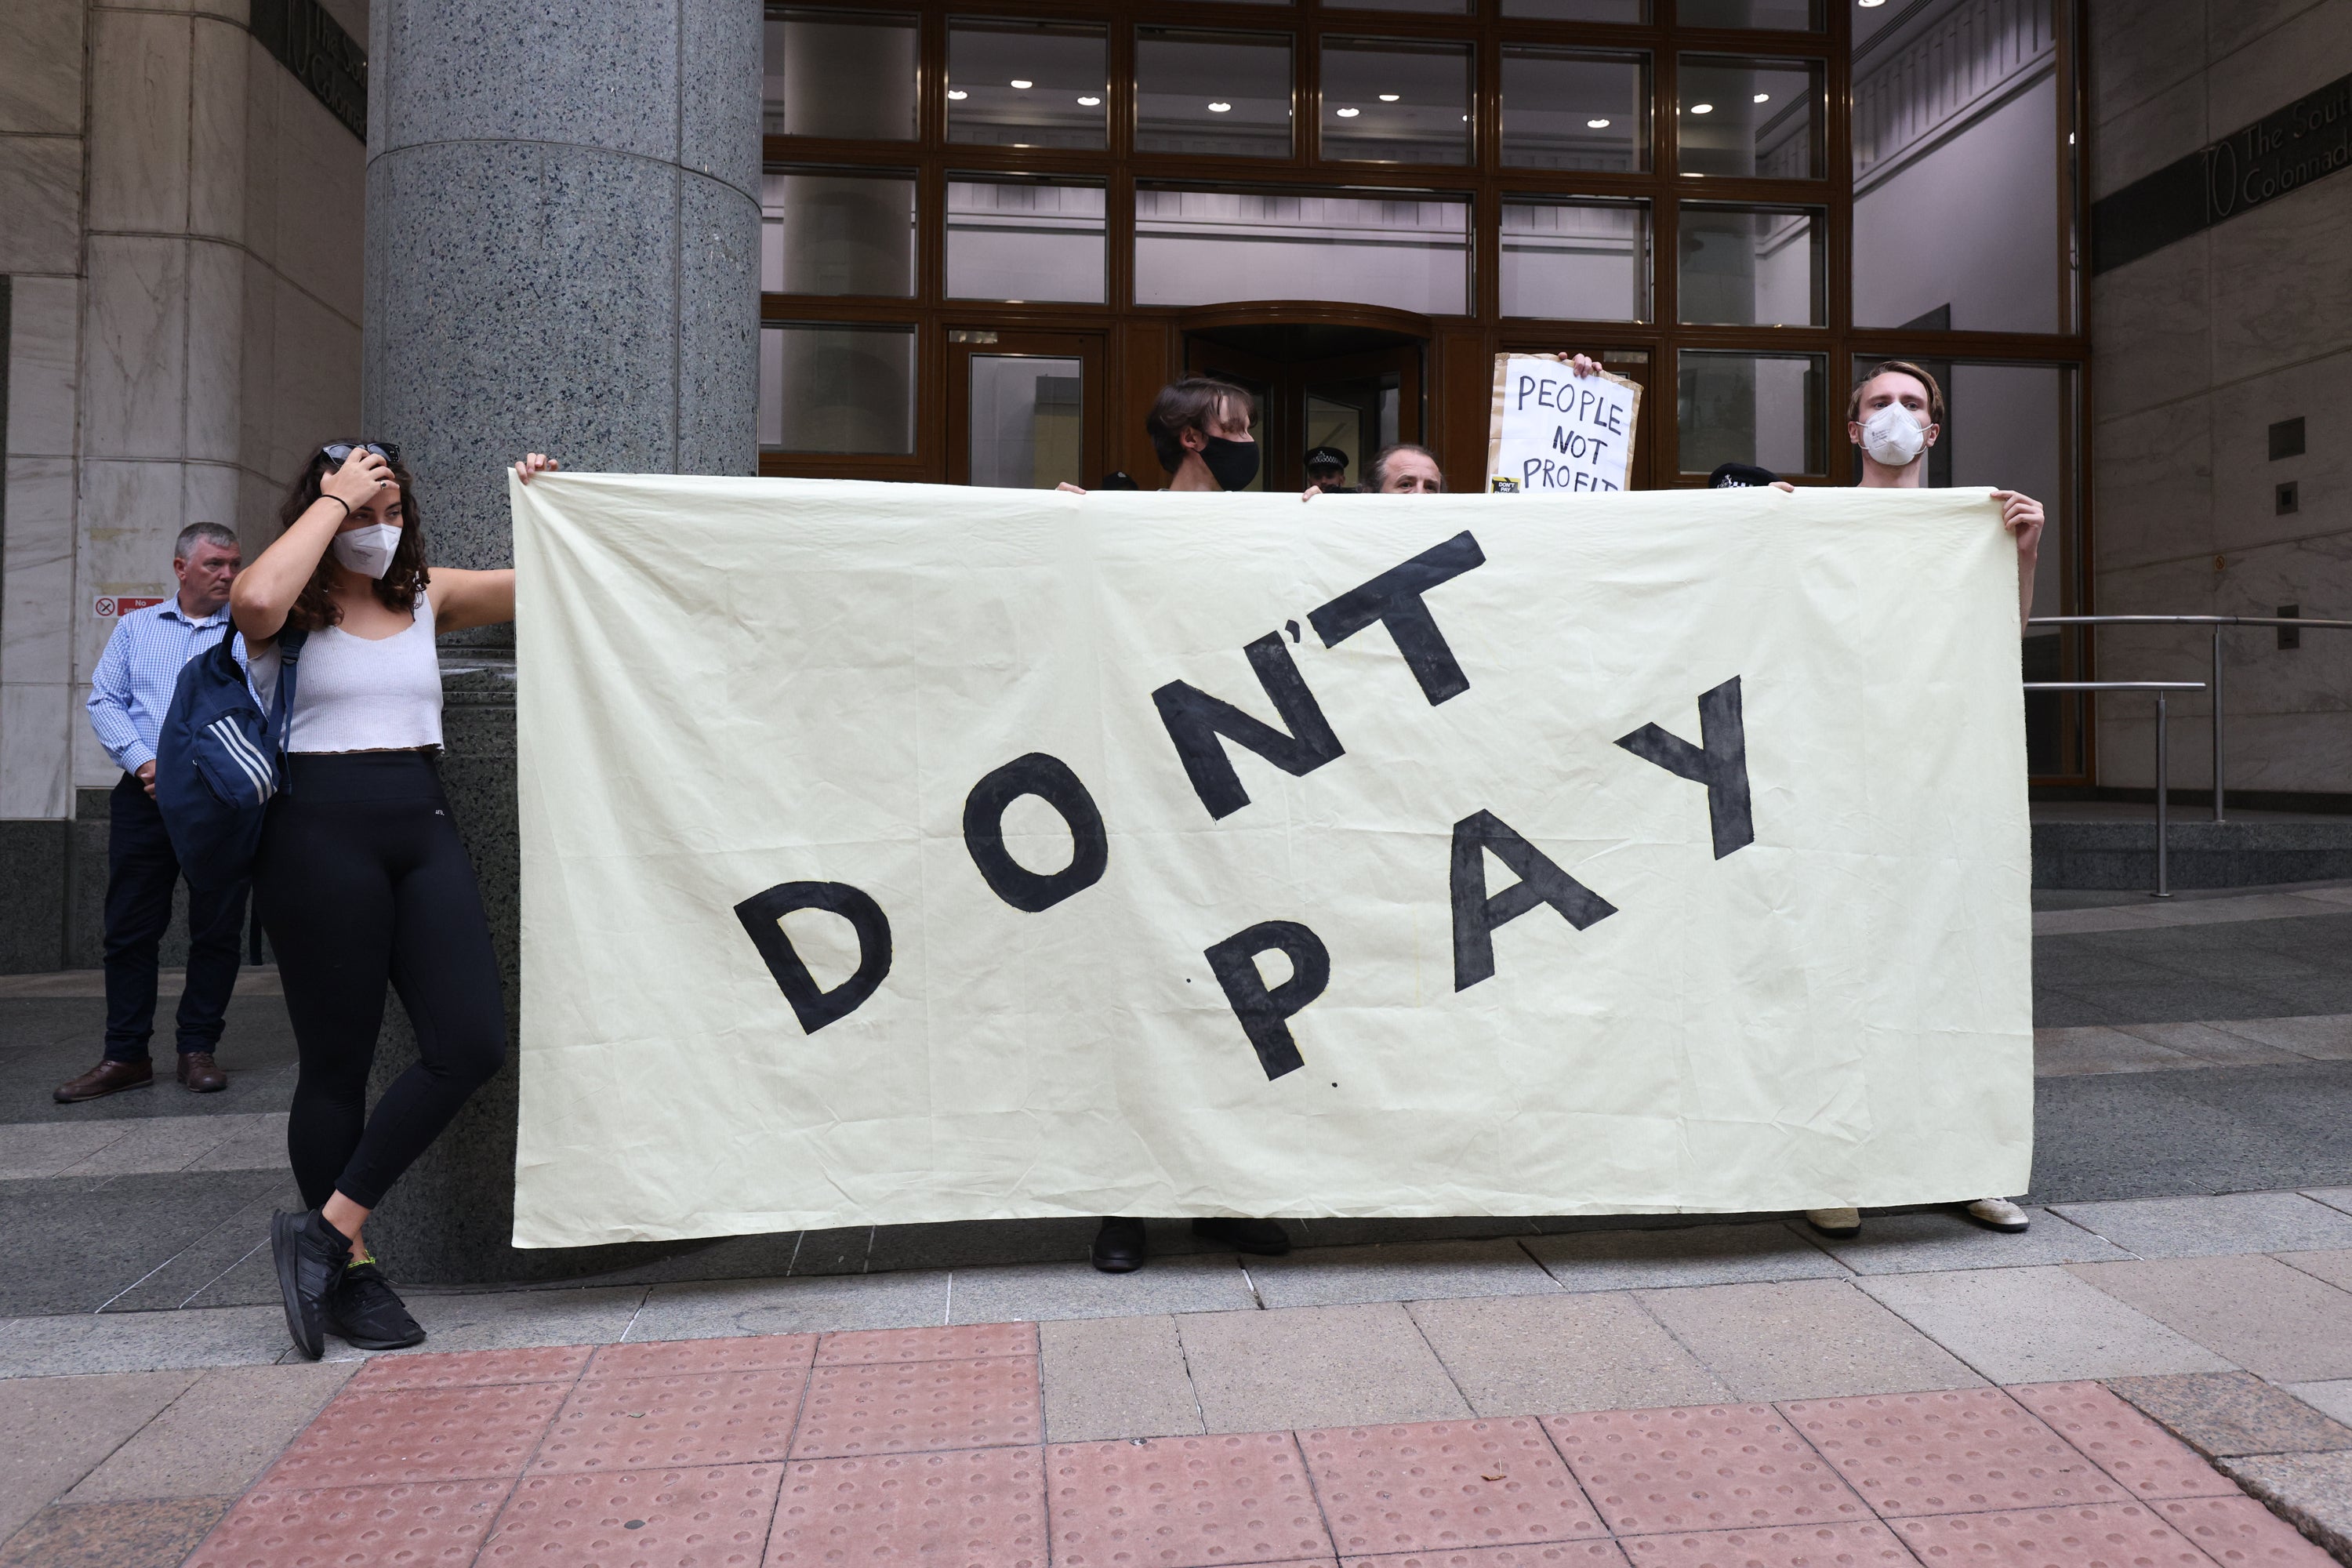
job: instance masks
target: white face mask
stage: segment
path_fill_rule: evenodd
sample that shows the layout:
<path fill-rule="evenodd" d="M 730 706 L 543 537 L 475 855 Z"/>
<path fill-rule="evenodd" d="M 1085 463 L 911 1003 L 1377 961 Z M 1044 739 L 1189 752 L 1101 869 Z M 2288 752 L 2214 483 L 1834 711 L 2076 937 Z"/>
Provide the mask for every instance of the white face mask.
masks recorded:
<path fill-rule="evenodd" d="M 372 579 L 381 579 L 391 565 L 403 531 L 398 524 L 374 523 L 336 533 L 331 543 L 335 558 L 348 569 Z"/>
<path fill-rule="evenodd" d="M 1926 447 L 1927 431 L 1908 410 L 1899 404 L 1890 404 L 1874 412 L 1863 426 L 1863 443 L 1870 458 L 1887 468 L 1904 468 L 1917 458 Z"/>

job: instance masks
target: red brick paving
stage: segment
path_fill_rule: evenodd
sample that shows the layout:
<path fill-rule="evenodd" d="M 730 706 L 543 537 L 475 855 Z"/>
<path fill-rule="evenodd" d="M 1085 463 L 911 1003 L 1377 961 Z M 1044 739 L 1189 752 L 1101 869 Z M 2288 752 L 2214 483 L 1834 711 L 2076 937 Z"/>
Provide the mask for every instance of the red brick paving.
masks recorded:
<path fill-rule="evenodd" d="M 2158 1426 L 2095 1384 L 1137 1440 L 1045 1444 L 1034 1326 L 1021 1324 L 383 1357 L 356 1375 L 188 1560 L 192 1568 L 283 1568 L 338 1562 L 422 1568 L 2324 1568 L 2330 1559 Z"/>

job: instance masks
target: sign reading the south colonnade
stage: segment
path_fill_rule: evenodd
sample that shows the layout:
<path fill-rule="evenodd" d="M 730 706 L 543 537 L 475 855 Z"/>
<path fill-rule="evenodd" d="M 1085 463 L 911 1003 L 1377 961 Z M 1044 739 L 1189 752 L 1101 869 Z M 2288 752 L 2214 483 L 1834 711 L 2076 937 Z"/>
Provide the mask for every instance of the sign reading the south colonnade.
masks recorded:
<path fill-rule="evenodd" d="M 523 953 L 516 1244 L 539 1247 L 885 1223 L 1105 1214 L 1402 1216 L 1773 1209 L 1961 1200 L 2026 1185 L 2032 1123 L 2029 875 L 2013 549 L 1985 491 L 1729 491 L 1490 497 L 1083 495 L 835 481 L 560 474 L 516 487 Z"/>

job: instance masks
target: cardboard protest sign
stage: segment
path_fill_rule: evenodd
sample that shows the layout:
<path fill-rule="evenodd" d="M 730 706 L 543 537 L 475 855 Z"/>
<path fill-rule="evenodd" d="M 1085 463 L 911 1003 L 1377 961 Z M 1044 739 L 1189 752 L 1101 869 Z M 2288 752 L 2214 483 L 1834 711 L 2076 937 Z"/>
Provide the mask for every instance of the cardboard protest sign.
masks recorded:
<path fill-rule="evenodd" d="M 553 474 L 516 489 L 523 949 L 516 1243 L 541 1247 L 898 1222 L 1105 1214 L 1381 1216 L 1772 1209 L 1965 1199 L 2025 1188 L 2032 1136 L 2029 868 L 2014 552 L 1984 490 L 1659 492 L 1546 499 L 1047 493 L 840 481 Z"/>
<path fill-rule="evenodd" d="M 1602 370 L 1579 377 L 1568 363 L 1552 356 L 1497 353 L 1495 365 L 1486 489 L 1496 492 L 1571 491 L 1620 492 L 1628 489 L 1642 392 L 1640 384 Z"/>

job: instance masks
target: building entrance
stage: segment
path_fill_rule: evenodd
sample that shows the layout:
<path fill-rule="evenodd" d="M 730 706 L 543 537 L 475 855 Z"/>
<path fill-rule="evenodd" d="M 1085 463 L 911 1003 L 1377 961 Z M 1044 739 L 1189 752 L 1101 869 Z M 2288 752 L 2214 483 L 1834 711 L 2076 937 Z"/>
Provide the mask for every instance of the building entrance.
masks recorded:
<path fill-rule="evenodd" d="M 1349 482 L 1362 484 L 1370 459 L 1385 446 L 1423 439 L 1423 370 L 1430 327 L 1424 319 L 1400 311 L 1349 310 L 1327 305 L 1273 302 L 1193 312 L 1182 322 L 1185 374 L 1229 381 L 1251 390 L 1258 406 L 1253 434 L 1263 447 L 1262 471 L 1251 489 L 1296 491 L 1305 486 L 1304 454 L 1317 446 L 1332 446 L 1347 455 Z"/>

